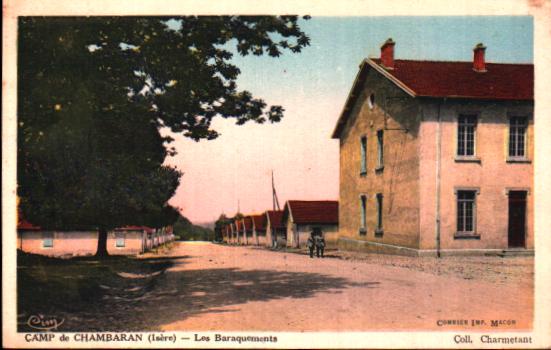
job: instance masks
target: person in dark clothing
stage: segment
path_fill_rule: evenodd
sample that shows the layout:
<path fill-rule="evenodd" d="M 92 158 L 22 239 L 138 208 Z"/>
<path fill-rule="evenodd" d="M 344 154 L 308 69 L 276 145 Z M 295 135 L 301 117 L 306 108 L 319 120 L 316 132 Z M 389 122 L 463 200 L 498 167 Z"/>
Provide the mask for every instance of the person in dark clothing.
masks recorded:
<path fill-rule="evenodd" d="M 315 239 L 314 239 L 316 250 L 316 256 L 319 258 L 323 258 L 324 256 L 325 240 L 321 231 L 321 229 L 317 228 L 315 230 L 314 228 L 314 233 Z"/>
<path fill-rule="evenodd" d="M 307 246 L 309 250 L 310 259 L 311 258 L 313 258 L 314 249 L 315 245 L 314 236 L 314 232 L 311 232 L 310 236 L 307 241 Z"/>
<path fill-rule="evenodd" d="M 316 239 L 316 255 L 319 259 L 319 257 L 323 258 L 324 256 L 325 241 L 323 237 L 324 236 L 317 236 Z"/>

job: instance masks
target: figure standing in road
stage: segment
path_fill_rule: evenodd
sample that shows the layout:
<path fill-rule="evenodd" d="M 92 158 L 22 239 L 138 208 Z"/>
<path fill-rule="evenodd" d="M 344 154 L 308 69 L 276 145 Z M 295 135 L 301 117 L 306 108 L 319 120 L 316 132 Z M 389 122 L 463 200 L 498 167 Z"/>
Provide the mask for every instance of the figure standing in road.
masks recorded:
<path fill-rule="evenodd" d="M 312 231 L 309 238 L 308 238 L 307 242 L 307 246 L 309 250 L 310 259 L 311 258 L 313 258 L 315 244 L 314 237 L 314 231 Z"/>
<path fill-rule="evenodd" d="M 319 258 L 323 258 L 324 256 L 325 241 L 321 229 L 317 228 L 315 229 L 314 230 L 315 234 L 315 238 L 316 256 Z"/>

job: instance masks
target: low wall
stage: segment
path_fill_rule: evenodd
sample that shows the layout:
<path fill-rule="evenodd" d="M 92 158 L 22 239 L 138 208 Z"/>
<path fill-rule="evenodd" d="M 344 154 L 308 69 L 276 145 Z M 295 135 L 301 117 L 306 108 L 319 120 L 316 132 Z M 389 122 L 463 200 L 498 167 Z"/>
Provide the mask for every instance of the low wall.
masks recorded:
<path fill-rule="evenodd" d="M 352 251 L 368 253 L 385 254 L 411 256 L 437 256 L 437 251 L 433 249 L 418 249 L 387 244 L 353 239 L 345 237 L 340 237 L 337 242 L 338 250 Z M 440 252 L 440 256 L 475 256 L 496 255 L 508 251 L 501 249 L 442 249 Z M 515 251 L 509 252 L 511 254 L 534 255 L 534 250 L 522 250 L 520 253 Z"/>
<path fill-rule="evenodd" d="M 411 256 L 418 256 L 418 250 L 416 249 L 391 245 L 387 244 L 380 243 L 353 239 L 344 237 L 340 237 L 337 242 L 337 246 L 339 250 L 353 251 L 370 253 L 391 254 Z"/>
<path fill-rule="evenodd" d="M 65 257 L 93 255 L 97 252 L 98 238 L 98 231 L 18 231 L 18 248 L 25 252 L 49 256 L 60 257 Z M 141 231 L 122 231 L 118 232 L 113 231 L 108 232 L 107 243 L 107 250 L 109 255 L 134 255 L 142 253 L 146 248 L 144 245 L 144 238 Z M 122 234 L 124 239 L 124 245 L 117 247 L 117 236 Z M 45 246 L 45 238 L 52 237 L 52 246 Z"/>

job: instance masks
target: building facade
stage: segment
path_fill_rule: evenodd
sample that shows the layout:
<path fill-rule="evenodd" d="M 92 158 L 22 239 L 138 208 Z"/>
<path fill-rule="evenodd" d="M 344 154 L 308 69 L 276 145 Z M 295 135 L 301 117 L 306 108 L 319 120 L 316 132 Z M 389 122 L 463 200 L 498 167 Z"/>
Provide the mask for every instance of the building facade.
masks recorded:
<path fill-rule="evenodd" d="M 245 235 L 245 244 L 250 245 L 254 245 L 256 240 L 256 238 L 254 235 L 253 228 L 253 224 L 251 216 L 245 216 L 243 219 L 243 228 Z"/>
<path fill-rule="evenodd" d="M 340 139 L 339 247 L 348 249 L 416 255 L 425 254 L 482 253 L 512 249 L 533 249 L 533 120 L 533 65 L 485 63 L 485 48 L 481 43 L 474 48 L 473 62 L 437 62 L 394 59 L 394 43 L 390 38 L 381 48 L 381 57 L 364 59 L 332 137 Z"/>
<path fill-rule="evenodd" d="M 267 244 L 266 235 L 266 222 L 267 220 L 266 215 L 261 214 L 259 215 L 252 215 L 251 218 L 253 225 L 253 230 L 254 244 L 257 245 L 261 245 L 263 246 Z"/>
<path fill-rule="evenodd" d="M 99 235 L 97 230 L 49 230 L 33 225 L 20 217 L 17 225 L 18 243 L 18 249 L 24 252 L 56 257 L 68 257 L 94 255 L 97 249 Z M 160 245 L 174 240 L 171 226 L 157 230 L 143 226 L 128 226 L 107 232 L 107 250 L 109 255 L 135 255 L 143 253 Z"/>
<path fill-rule="evenodd" d="M 269 210 L 265 212 L 266 220 L 266 245 L 273 248 L 282 247 L 286 247 L 287 243 L 286 229 L 282 221 L 283 211 L 279 210 Z"/>
<path fill-rule="evenodd" d="M 308 238 L 314 229 L 320 229 L 326 242 L 326 247 L 335 246 L 337 241 L 338 235 L 339 205 L 337 201 L 306 201 L 290 200 L 286 202 L 283 213 L 282 220 L 286 228 L 287 246 L 297 248 L 301 248 L 306 246 Z"/>

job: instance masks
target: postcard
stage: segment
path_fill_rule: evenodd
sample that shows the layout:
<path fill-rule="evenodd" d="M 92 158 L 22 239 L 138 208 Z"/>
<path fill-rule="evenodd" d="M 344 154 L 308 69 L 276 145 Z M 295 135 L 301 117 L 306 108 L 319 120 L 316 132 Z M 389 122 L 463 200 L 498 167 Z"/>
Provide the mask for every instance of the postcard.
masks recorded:
<path fill-rule="evenodd" d="M 13 348 L 546 348 L 551 346 L 550 249 L 550 121 L 549 82 L 551 10 L 550 1 L 342 1 L 218 2 L 206 4 L 193 1 L 22 1 L 7 1 L 4 6 L 2 144 L 3 347 Z"/>

